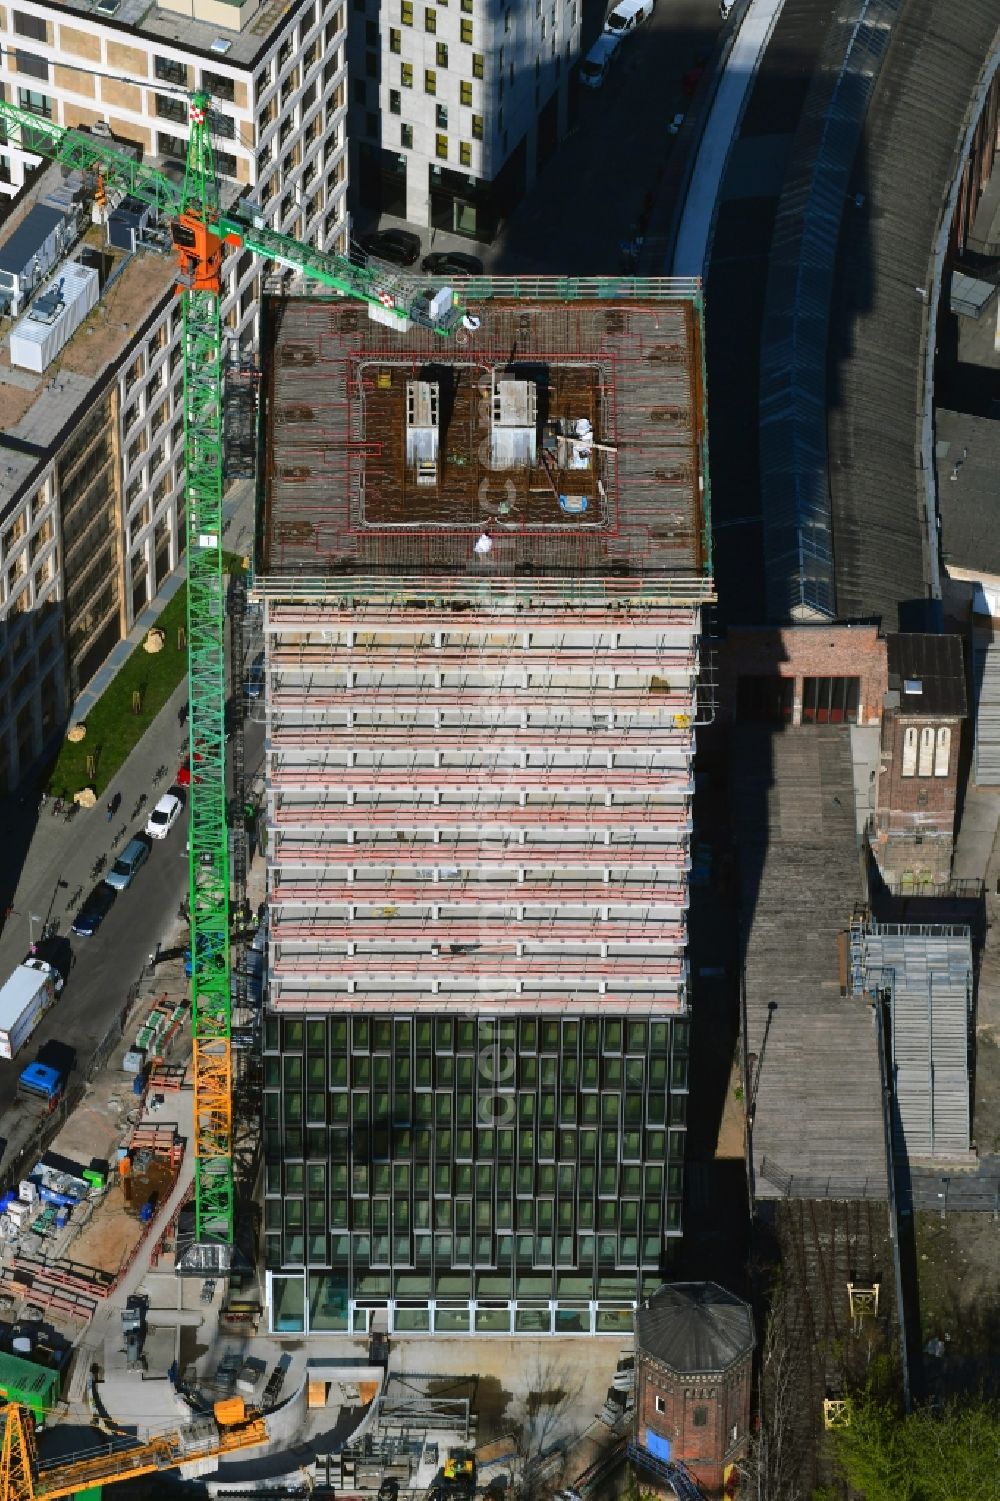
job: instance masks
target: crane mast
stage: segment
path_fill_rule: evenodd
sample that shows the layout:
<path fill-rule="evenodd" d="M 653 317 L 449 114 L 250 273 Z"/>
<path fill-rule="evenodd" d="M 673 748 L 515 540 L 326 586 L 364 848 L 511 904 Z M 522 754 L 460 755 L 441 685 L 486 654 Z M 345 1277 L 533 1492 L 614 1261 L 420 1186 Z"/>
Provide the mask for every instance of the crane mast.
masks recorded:
<path fill-rule="evenodd" d="M 198 770 L 189 787 L 189 888 L 194 1098 L 196 1240 L 206 1267 L 221 1273 L 229 1269 L 234 1236 L 229 855 L 225 758 L 225 583 L 222 546 L 223 498 L 223 374 L 220 300 L 223 245 L 241 246 L 367 304 L 379 319 L 404 330 L 411 320 L 446 337 L 468 319 L 459 298 L 447 288 L 430 288 L 385 267 L 356 266 L 345 257 L 321 252 L 268 228 L 252 205 L 238 204 L 231 212 L 221 213 L 211 140 L 211 98 L 199 91 L 189 99 L 190 131 L 182 186 L 113 145 L 0 100 L 0 125 L 22 149 L 92 175 L 102 186 L 119 189 L 168 218 L 179 264 L 177 286 L 182 306 L 185 480 L 183 489 L 187 554 L 187 641 L 189 688 L 189 764 Z"/>
<path fill-rule="evenodd" d="M 195 1152 L 195 1227 L 198 1246 L 232 1247 L 234 1226 L 229 858 L 225 758 L 225 593 L 222 544 L 223 470 L 223 382 L 220 296 L 223 240 L 211 228 L 218 218 L 216 178 L 207 121 L 209 96 L 196 93 L 190 102 L 190 128 L 181 216 L 173 223 L 173 240 L 179 255 L 182 314 L 185 475 L 184 487 L 188 572 L 187 609 L 189 693 L 189 764 L 199 770 L 190 783 L 189 834 L 189 889 Z"/>

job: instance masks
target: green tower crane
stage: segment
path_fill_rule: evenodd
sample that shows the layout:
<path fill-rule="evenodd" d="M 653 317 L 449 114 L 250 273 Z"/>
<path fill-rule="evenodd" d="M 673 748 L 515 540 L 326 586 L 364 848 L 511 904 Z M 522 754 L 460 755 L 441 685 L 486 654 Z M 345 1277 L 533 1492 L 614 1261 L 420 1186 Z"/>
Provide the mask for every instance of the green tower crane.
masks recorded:
<path fill-rule="evenodd" d="M 448 337 L 466 316 L 458 298 L 383 269 L 356 266 L 342 256 L 323 253 L 268 228 L 250 204 L 237 204 L 230 213 L 222 212 L 212 150 L 210 96 L 199 91 L 189 101 L 190 133 L 183 180 L 180 184 L 112 144 L 43 119 L 22 108 L 0 101 L 0 124 L 22 149 L 91 175 L 96 184 L 123 190 L 168 220 L 178 261 L 177 289 L 181 296 L 184 385 L 185 502 L 188 580 L 189 763 L 199 769 L 190 786 L 189 903 L 191 925 L 196 1237 L 199 1247 L 211 1248 L 218 1270 L 226 1270 L 234 1234 L 231 1020 L 230 901 L 225 762 L 225 588 L 222 547 L 223 499 L 223 385 L 220 298 L 224 243 L 245 248 L 371 306 L 380 320 L 405 328 L 409 320 Z"/>

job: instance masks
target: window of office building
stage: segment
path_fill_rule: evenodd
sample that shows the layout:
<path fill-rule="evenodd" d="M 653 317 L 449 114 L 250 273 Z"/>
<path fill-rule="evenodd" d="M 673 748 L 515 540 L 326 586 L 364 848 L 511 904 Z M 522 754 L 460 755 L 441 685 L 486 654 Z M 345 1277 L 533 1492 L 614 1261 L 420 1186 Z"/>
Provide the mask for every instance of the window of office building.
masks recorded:
<path fill-rule="evenodd" d="M 182 86 L 187 86 L 187 68 L 185 64 L 176 60 L 162 56 L 156 55 L 154 59 L 154 74 L 157 79 Z"/>
<path fill-rule="evenodd" d="M 687 1020 L 662 1018 L 413 1016 L 373 1014 L 269 1018 L 264 1031 L 265 1235 L 268 1266 L 281 1276 L 298 1268 L 337 1281 L 343 1299 L 395 1300 L 409 1310 L 426 1312 L 431 1298 L 450 1301 L 458 1328 L 469 1328 L 469 1300 L 493 1307 L 498 1329 L 508 1328 L 509 1302 L 546 1311 L 539 1329 L 549 1331 L 548 1300 L 560 1300 L 563 1330 L 573 1330 L 588 1299 L 634 1299 L 657 1284 L 665 1236 L 680 1232 L 688 1042 Z"/>
<path fill-rule="evenodd" d="M 13 26 L 15 34 L 46 43 L 48 39 L 46 21 L 42 18 L 23 13 L 15 10 L 13 14 Z"/>

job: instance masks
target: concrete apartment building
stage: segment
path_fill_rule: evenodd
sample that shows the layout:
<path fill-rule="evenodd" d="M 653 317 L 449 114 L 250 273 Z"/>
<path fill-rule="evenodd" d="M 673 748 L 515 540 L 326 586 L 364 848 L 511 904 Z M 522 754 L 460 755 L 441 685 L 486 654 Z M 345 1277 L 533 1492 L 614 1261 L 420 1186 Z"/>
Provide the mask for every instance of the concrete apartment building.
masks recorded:
<path fill-rule="evenodd" d="M 256 589 L 264 605 L 269 963 L 264 1086 L 267 1301 L 273 1330 L 628 1335 L 636 1302 L 658 1286 L 671 1241 L 681 1234 L 689 1019 L 686 922 L 701 607 L 712 596 L 698 286 L 651 280 L 613 299 L 585 280 L 572 300 L 542 278 L 471 308 L 479 322 L 448 343 L 421 330 L 389 331 L 340 300 L 264 301 L 266 466 L 260 497 Z"/>
<path fill-rule="evenodd" d="M 184 549 L 182 366 L 173 258 L 160 227 L 138 206 L 109 199 L 112 223 L 79 236 L 92 215 L 87 185 L 52 168 L 26 192 L 23 178 L 40 160 L 9 140 L 0 150 L 2 187 L 17 200 L 0 234 L 0 299 L 31 320 L 31 301 L 56 286 L 83 249 L 93 258 L 99 296 L 81 326 L 36 371 L 12 363 L 9 329 L 0 342 L 0 622 L 20 615 L 0 671 L 0 785 L 14 786 L 60 729 L 73 700 L 180 560 Z M 213 93 L 217 169 L 226 199 L 250 191 L 273 226 L 328 250 L 347 244 L 345 6 L 318 1 L 289 8 L 195 4 L 195 13 L 120 4 L 118 9 L 29 4 L 23 6 L 0 9 L 0 87 L 6 99 L 68 126 L 108 128 L 119 145 L 140 147 L 146 162 L 183 163 L 187 133 L 184 91 L 201 85 Z M 251 254 L 232 251 L 226 259 L 222 312 L 231 351 L 253 359 L 262 268 Z"/>
<path fill-rule="evenodd" d="M 482 0 L 392 1 L 380 10 L 373 0 L 361 0 L 362 14 L 352 15 L 352 76 L 351 129 L 362 204 L 421 226 L 481 241 L 494 239 L 500 219 L 518 202 L 566 131 L 575 87 L 572 75 L 580 47 L 582 0 L 512 0 L 490 7 Z"/>

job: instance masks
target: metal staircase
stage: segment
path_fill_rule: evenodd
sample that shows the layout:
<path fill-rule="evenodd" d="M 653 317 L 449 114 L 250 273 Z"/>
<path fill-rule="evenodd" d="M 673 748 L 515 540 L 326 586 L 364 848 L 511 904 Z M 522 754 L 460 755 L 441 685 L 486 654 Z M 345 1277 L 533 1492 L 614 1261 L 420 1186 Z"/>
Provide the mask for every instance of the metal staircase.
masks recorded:
<path fill-rule="evenodd" d="M 673 1461 L 666 1461 L 654 1456 L 647 1449 L 631 1441 L 627 1447 L 626 1453 L 628 1460 L 670 1485 L 679 1501 L 705 1501 L 704 1493 L 697 1484 L 683 1464 Z"/>

